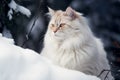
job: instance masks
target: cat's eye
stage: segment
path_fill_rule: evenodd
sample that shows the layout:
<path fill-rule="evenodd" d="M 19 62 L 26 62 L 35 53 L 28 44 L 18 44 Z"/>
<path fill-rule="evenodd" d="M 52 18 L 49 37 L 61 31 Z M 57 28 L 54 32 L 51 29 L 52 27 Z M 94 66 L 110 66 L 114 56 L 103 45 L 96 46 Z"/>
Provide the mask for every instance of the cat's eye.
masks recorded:
<path fill-rule="evenodd" d="M 54 24 L 51 24 L 52 27 L 55 27 Z"/>
<path fill-rule="evenodd" d="M 63 27 L 65 24 L 66 23 L 61 23 L 59 27 Z"/>

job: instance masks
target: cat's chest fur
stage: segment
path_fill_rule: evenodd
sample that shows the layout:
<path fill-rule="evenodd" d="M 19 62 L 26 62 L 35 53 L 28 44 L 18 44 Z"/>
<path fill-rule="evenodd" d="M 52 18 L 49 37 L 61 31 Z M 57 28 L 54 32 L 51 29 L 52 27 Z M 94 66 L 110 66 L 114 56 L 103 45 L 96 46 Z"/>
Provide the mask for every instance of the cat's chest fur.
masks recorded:
<path fill-rule="evenodd" d="M 95 67 L 90 65 L 93 64 L 91 65 L 96 65 L 97 60 L 95 63 L 94 60 L 96 60 L 98 58 L 97 51 L 96 47 L 91 45 L 93 44 L 92 43 L 90 44 L 79 45 L 81 44 L 79 37 L 75 38 L 69 39 L 63 42 L 55 41 L 53 40 L 55 39 L 49 39 L 51 38 L 47 37 L 48 38 L 50 38 L 45 40 L 48 40 L 44 42 L 48 42 L 44 44 L 47 44 L 43 50 L 42 56 L 43 55 L 47 57 L 52 60 L 53 63 L 60 66 L 71 69 L 82 71 L 89 74 L 89 73 L 93 74 L 97 74 L 96 73 L 86 72 L 87 71 L 91 71 L 87 69 L 92 69 Z"/>

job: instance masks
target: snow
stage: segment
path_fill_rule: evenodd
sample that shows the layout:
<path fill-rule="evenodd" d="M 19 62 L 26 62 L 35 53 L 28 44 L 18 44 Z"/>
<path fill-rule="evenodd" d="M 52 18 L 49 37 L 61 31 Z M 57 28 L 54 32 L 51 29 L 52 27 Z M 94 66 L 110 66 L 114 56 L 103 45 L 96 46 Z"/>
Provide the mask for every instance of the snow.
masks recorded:
<path fill-rule="evenodd" d="M 8 5 L 10 9 L 8 12 L 8 16 L 10 21 L 12 19 L 13 11 L 14 9 L 15 12 L 19 12 L 22 13 L 22 14 L 27 16 L 28 17 L 32 16 L 31 15 L 31 14 L 30 10 L 18 4 L 13 0 L 11 0 L 11 1 Z"/>
<path fill-rule="evenodd" d="M 0 34 L 0 43 L 13 44 L 14 44 L 14 40 L 9 38 L 9 39 L 5 37 L 2 37 L 2 34 Z M 0 55 L 2 53 L 0 49 Z M 3 45 L 1 44 L 0 44 L 1 46 Z"/>
<path fill-rule="evenodd" d="M 11 8 L 8 12 L 9 21 L 10 20 L 12 19 L 13 10 Z"/>
<path fill-rule="evenodd" d="M 37 53 L 29 49 L 24 49 L 20 47 L 14 45 L 14 43 L 12 39 L 10 39 L 3 37 L 0 33 L 0 80 L 101 80 L 97 78 L 97 77 L 84 74 L 84 73 L 71 70 L 66 69 L 56 66 L 51 63 L 51 61 L 50 61 Z"/>

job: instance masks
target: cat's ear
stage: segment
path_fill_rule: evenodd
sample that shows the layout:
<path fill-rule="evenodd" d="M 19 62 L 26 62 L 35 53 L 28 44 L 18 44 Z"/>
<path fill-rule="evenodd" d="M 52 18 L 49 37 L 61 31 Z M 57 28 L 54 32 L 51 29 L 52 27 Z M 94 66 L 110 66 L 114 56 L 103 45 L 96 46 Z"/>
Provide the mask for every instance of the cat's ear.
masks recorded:
<path fill-rule="evenodd" d="M 68 7 L 65 12 L 66 12 L 66 15 L 72 17 L 70 18 L 75 19 L 77 16 L 76 12 L 70 7 Z"/>
<path fill-rule="evenodd" d="M 48 6 L 49 13 L 52 17 L 53 16 L 55 12 L 54 10 L 49 7 Z"/>

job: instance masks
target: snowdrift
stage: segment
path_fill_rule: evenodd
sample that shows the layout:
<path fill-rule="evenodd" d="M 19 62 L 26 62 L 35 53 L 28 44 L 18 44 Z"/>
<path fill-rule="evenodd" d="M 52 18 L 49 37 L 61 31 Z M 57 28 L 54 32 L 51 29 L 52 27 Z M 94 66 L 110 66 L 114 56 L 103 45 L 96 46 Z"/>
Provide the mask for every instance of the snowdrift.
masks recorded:
<path fill-rule="evenodd" d="M 84 74 L 85 73 L 75 71 L 62 68 L 54 65 L 47 59 L 43 57 L 37 53 L 33 51 L 28 49 L 24 49 L 20 47 L 16 46 L 13 43 L 15 42 L 11 39 L 5 38 L 0 35 L 0 80 L 101 80 L 97 78 L 97 77 Z"/>

